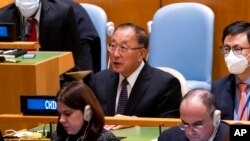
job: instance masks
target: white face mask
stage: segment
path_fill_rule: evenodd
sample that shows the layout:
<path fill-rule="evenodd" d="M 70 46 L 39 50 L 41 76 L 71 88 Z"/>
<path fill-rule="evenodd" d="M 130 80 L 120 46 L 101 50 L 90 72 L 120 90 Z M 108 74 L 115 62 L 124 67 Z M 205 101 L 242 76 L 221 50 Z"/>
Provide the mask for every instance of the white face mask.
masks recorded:
<path fill-rule="evenodd" d="M 229 54 L 226 56 L 225 57 L 225 61 L 227 66 L 230 73 L 235 74 L 240 74 L 244 72 L 245 70 L 249 65 L 248 66 L 248 61 L 247 59 L 249 55 L 249 53 L 245 58 L 245 56 L 241 54 L 235 55 L 232 50 L 231 50 Z"/>
<path fill-rule="evenodd" d="M 29 17 L 33 16 L 37 11 L 39 7 L 40 1 L 41 0 L 16 0 L 16 2 L 15 3 L 18 8 L 23 16 L 28 18 Z"/>

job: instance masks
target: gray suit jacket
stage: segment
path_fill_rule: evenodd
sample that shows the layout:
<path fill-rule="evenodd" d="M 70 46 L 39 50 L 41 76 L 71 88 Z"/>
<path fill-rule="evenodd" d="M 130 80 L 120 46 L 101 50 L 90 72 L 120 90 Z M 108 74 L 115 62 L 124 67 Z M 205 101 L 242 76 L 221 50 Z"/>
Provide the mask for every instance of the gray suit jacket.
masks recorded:
<path fill-rule="evenodd" d="M 146 63 L 139 75 L 131 91 L 130 97 L 129 97 L 127 105 L 125 109 L 125 115 L 133 116 L 131 115 L 142 117 L 179 117 L 179 105 L 182 97 L 181 92 L 181 87 L 178 79 L 171 75 L 156 68 L 153 68 Z M 111 70 L 105 70 L 96 74 L 91 82 L 91 86 L 95 93 L 98 99 L 101 104 L 103 109 L 106 116 L 111 116 L 115 115 L 115 105 L 117 92 L 117 88 L 119 79 L 119 74 Z"/>

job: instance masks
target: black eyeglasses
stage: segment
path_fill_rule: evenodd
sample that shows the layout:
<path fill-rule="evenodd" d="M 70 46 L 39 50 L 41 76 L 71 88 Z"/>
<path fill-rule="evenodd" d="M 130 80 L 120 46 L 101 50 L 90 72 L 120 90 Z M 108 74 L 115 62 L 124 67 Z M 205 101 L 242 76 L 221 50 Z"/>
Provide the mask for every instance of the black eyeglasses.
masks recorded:
<path fill-rule="evenodd" d="M 109 52 L 114 53 L 112 52 L 116 52 L 114 51 L 118 48 L 119 53 L 127 53 L 129 49 L 130 50 L 136 50 L 141 49 L 144 47 L 131 48 L 127 47 L 124 45 L 118 45 L 114 43 L 109 43 L 111 44 L 108 44 L 107 48 Z"/>
<path fill-rule="evenodd" d="M 241 54 L 243 49 L 250 49 L 250 47 L 242 47 L 238 46 L 232 47 L 226 45 L 222 45 L 220 48 L 223 54 L 225 55 L 229 54 L 231 50 L 232 50 L 235 55 Z"/>

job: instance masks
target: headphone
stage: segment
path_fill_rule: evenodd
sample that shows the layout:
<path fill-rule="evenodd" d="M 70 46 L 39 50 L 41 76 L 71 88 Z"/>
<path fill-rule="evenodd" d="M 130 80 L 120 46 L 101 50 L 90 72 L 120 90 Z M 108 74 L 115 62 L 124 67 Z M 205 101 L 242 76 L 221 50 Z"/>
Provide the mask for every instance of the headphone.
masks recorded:
<path fill-rule="evenodd" d="M 115 29 L 114 24 L 113 22 L 108 22 L 107 24 L 106 22 L 106 27 L 107 35 L 111 37 L 113 34 Z"/>
<path fill-rule="evenodd" d="M 90 121 L 92 117 L 92 113 L 91 106 L 90 105 L 86 105 L 84 109 L 84 113 L 83 117 L 84 115 L 84 120 L 88 122 Z"/>
<path fill-rule="evenodd" d="M 213 114 L 213 126 L 216 128 L 219 126 L 221 118 L 221 111 L 219 110 L 215 110 Z"/>
<path fill-rule="evenodd" d="M 213 141 L 214 138 L 217 132 L 217 130 L 219 126 L 221 119 L 221 111 L 219 110 L 215 110 L 213 114 L 213 122 L 214 130 L 211 136 L 208 141 Z"/>

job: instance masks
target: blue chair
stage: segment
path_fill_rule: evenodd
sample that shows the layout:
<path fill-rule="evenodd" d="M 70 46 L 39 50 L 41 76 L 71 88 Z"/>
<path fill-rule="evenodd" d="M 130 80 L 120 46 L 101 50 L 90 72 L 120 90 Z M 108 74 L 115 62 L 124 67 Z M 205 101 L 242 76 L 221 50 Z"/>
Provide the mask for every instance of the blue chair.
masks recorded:
<path fill-rule="evenodd" d="M 106 49 L 107 42 L 106 44 L 107 36 L 106 31 L 107 17 L 106 12 L 100 7 L 96 5 L 85 3 L 80 3 L 81 6 L 86 10 L 90 17 L 100 37 L 101 43 L 101 70 L 103 70 L 107 68 L 107 47 Z"/>
<path fill-rule="evenodd" d="M 149 44 L 149 56 L 148 60 L 151 65 L 155 67 L 167 67 L 172 68 L 180 72 L 187 79 L 188 90 L 191 90 L 197 88 L 211 89 L 212 73 L 213 48 L 214 22 L 214 14 L 212 10 L 208 7 L 202 4 L 193 2 L 183 2 L 181 3 L 176 3 L 165 6 L 161 8 L 155 13 L 152 21 Z"/>

